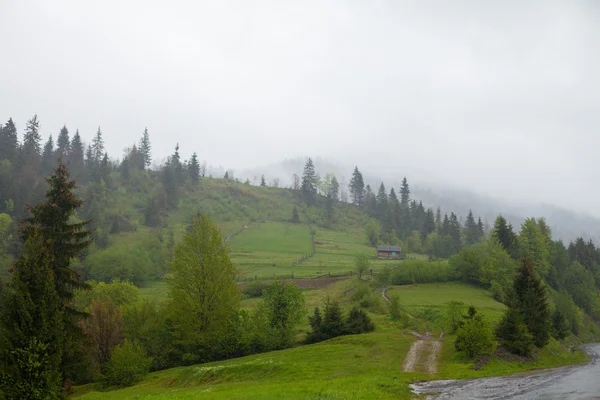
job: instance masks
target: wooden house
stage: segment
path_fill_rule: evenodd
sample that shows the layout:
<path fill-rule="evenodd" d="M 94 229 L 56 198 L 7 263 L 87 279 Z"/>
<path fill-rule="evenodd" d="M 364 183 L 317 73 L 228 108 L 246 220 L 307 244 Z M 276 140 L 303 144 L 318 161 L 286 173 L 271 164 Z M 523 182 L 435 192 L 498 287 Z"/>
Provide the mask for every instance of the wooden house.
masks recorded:
<path fill-rule="evenodd" d="M 377 258 L 384 259 L 400 259 L 401 257 L 401 247 L 399 246 L 377 246 Z"/>

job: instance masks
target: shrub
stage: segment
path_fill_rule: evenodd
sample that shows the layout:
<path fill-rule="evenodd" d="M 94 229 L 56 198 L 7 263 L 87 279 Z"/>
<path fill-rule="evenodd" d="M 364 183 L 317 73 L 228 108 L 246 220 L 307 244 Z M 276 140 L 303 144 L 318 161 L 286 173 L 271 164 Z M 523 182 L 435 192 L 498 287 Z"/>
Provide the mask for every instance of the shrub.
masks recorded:
<path fill-rule="evenodd" d="M 268 286 L 265 282 L 256 280 L 248 283 L 243 287 L 242 292 L 245 296 L 252 298 L 253 297 L 261 297 L 265 288 Z"/>
<path fill-rule="evenodd" d="M 455 268 L 446 261 L 436 261 L 432 262 L 420 261 L 403 261 L 399 266 L 392 271 L 391 276 L 391 281 L 393 285 L 404 285 L 418 283 L 423 283 L 444 282 L 457 280 L 458 276 Z"/>
<path fill-rule="evenodd" d="M 122 345 L 116 346 L 113 351 L 112 356 L 106 364 L 103 379 L 104 383 L 108 386 L 130 386 L 143 379 L 148 372 L 152 363 L 152 359 L 146 356 L 145 352 L 137 342 L 126 341 Z"/>
<path fill-rule="evenodd" d="M 346 320 L 346 327 L 345 332 L 348 334 L 359 334 L 373 331 L 376 329 L 374 324 L 366 313 L 366 312 L 355 306 L 350 311 Z"/>
<path fill-rule="evenodd" d="M 449 329 L 450 333 L 454 333 L 458 331 L 458 330 L 464 323 L 462 312 L 464 307 L 464 303 L 456 301 L 450 301 L 448 305 L 447 315 L 449 324 Z"/>
<path fill-rule="evenodd" d="M 529 332 L 521 314 L 515 308 L 509 308 L 496 328 L 496 335 L 499 340 L 501 345 L 514 354 L 529 356 L 534 346 L 533 335 Z"/>
<path fill-rule="evenodd" d="M 471 358 L 484 354 L 488 354 L 494 352 L 495 342 L 494 335 L 491 325 L 480 315 L 475 315 L 470 319 L 466 319 L 463 325 L 458 330 L 455 345 L 456 350 L 465 352 Z"/>

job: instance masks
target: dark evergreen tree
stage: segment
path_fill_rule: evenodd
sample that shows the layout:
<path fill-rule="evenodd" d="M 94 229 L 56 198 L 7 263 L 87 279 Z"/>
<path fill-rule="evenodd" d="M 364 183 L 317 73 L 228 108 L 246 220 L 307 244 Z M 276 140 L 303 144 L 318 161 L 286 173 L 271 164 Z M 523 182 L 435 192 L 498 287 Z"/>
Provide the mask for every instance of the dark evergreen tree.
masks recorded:
<path fill-rule="evenodd" d="M 199 165 L 197 154 L 194 152 L 192 155 L 190 162 L 188 166 L 188 171 L 190 178 L 191 182 L 194 184 L 198 183 L 200 179 L 200 163 Z"/>
<path fill-rule="evenodd" d="M 514 282 L 515 305 L 523 317 L 523 319 L 529 331 L 532 335 L 534 344 L 539 348 L 544 347 L 549 341 L 551 330 L 551 321 L 546 288 L 539 277 L 535 273 L 533 263 L 528 258 L 522 259 L 518 274 Z"/>
<path fill-rule="evenodd" d="M 534 347 L 533 336 L 529 331 L 521 313 L 515 308 L 509 307 L 503 316 L 496 328 L 496 335 L 498 338 L 501 345 L 512 353 L 526 356 L 530 355 Z"/>
<path fill-rule="evenodd" d="M 558 340 L 562 340 L 569 336 L 570 332 L 570 327 L 568 321 L 558 308 L 556 308 L 552 315 L 552 336 Z"/>
<path fill-rule="evenodd" d="M 492 237 L 496 239 L 501 245 L 509 255 L 515 257 L 518 249 L 517 235 L 515 233 L 512 227 L 506 220 L 503 216 L 498 216 L 495 222 L 494 227 L 492 231 Z"/>
<path fill-rule="evenodd" d="M 449 230 L 448 234 L 452 239 L 453 244 L 454 248 L 454 252 L 457 253 L 461 250 L 462 246 L 461 227 L 456 215 L 452 212 L 449 219 Z"/>
<path fill-rule="evenodd" d="M 104 143 L 102 136 L 101 128 L 99 126 L 97 132 L 92 141 L 92 161 L 95 166 L 99 165 L 105 152 Z"/>
<path fill-rule="evenodd" d="M 300 221 L 298 209 L 295 205 L 292 211 L 291 223 L 299 223 Z"/>
<path fill-rule="evenodd" d="M 49 255 L 49 265 L 54 275 L 54 285 L 60 300 L 61 309 L 64 313 L 64 322 L 67 335 L 64 349 L 71 351 L 75 348 L 82 336 L 78 323 L 82 314 L 74 309 L 72 302 L 74 290 L 90 287 L 81 280 L 79 273 L 72 268 L 71 263 L 91 244 L 90 233 L 87 229 L 90 221 L 71 223 L 70 219 L 82 205 L 82 201 L 77 199 L 73 192 L 76 184 L 70 177 L 65 164 L 59 162 L 54 174 L 47 179 L 48 187 L 44 201 L 34 207 L 29 207 L 30 217 L 25 218 L 20 233 L 21 240 L 25 242 L 35 234 L 39 234 L 43 241 Z M 70 353 L 63 358 L 63 371 L 71 371 L 72 365 L 80 361 L 74 354 Z"/>
<path fill-rule="evenodd" d="M 330 195 L 332 199 L 334 204 L 339 200 L 339 192 L 340 186 L 338 181 L 336 177 L 334 175 L 331 179 L 331 183 L 329 188 L 329 192 L 328 194 Z"/>
<path fill-rule="evenodd" d="M 80 174 L 83 168 L 84 164 L 84 146 L 81 140 L 78 129 L 75 134 L 71 143 L 71 151 L 68 159 L 70 167 L 76 176 Z"/>
<path fill-rule="evenodd" d="M 478 218 L 477 227 L 477 241 L 481 241 L 484 237 L 485 236 L 485 232 L 484 225 L 481 219 L 481 217 Z"/>
<path fill-rule="evenodd" d="M 57 147 L 55 156 L 57 160 L 61 160 L 66 163 L 70 160 L 67 159 L 71 152 L 71 144 L 68 130 L 65 124 L 60 131 L 58 136 L 57 143 Z"/>
<path fill-rule="evenodd" d="M 266 187 L 267 185 L 266 186 L 266 181 L 264 175 L 265 174 L 261 175 L 260 187 Z"/>
<path fill-rule="evenodd" d="M 443 223 L 442 221 L 440 235 L 443 236 L 449 236 L 450 234 L 451 229 L 450 226 L 450 222 L 447 213 L 444 215 Z"/>
<path fill-rule="evenodd" d="M 424 240 L 426 239 L 428 235 L 434 232 L 436 228 L 435 218 L 433 210 L 434 209 L 428 208 L 425 215 L 425 219 L 424 221 L 423 228 L 421 231 L 421 239 Z"/>
<path fill-rule="evenodd" d="M 39 165 L 38 161 L 41 154 L 41 145 L 40 124 L 36 114 L 34 117 L 27 121 L 22 147 L 23 153 L 24 158 L 35 165 Z"/>
<path fill-rule="evenodd" d="M 355 305 L 350 311 L 346 319 L 345 334 L 360 334 L 370 332 L 375 330 L 375 325 L 372 321 L 364 311 Z"/>
<path fill-rule="evenodd" d="M 183 181 L 183 168 L 179 152 L 179 144 L 177 143 L 174 154 L 171 157 L 170 163 L 173 170 L 173 174 L 175 179 L 175 183 L 176 185 L 180 185 Z"/>
<path fill-rule="evenodd" d="M 150 166 L 152 160 L 151 151 L 151 146 L 148 131 L 146 127 L 143 134 L 143 135 L 140 141 L 139 148 L 140 152 L 142 156 L 143 164 L 146 168 Z"/>
<path fill-rule="evenodd" d="M 439 206 L 438 206 L 436 211 L 435 220 L 436 230 L 437 230 L 440 235 L 441 233 L 442 227 L 442 223 L 441 210 Z"/>
<path fill-rule="evenodd" d="M 397 231 L 399 227 L 400 209 L 400 203 L 398 198 L 395 192 L 394 188 L 391 188 L 390 193 L 388 199 L 388 208 L 385 226 L 390 230 Z"/>
<path fill-rule="evenodd" d="M 375 210 L 377 218 L 381 221 L 385 221 L 386 219 L 388 207 L 388 198 L 385 186 L 383 182 L 380 185 L 378 192 L 376 196 L 376 201 L 377 209 Z M 388 231 L 392 229 L 388 229 Z"/>
<path fill-rule="evenodd" d="M 371 189 L 370 185 L 366 185 L 364 192 L 364 206 L 363 206 L 365 211 L 368 215 L 373 216 L 376 214 L 377 201 L 376 196 Z"/>
<path fill-rule="evenodd" d="M 6 400 L 32 399 L 37 400 L 56 399 L 60 398 L 63 385 L 63 377 L 61 371 L 61 365 L 65 335 L 63 326 L 64 320 L 61 302 L 56 290 L 52 262 L 52 250 L 45 237 L 38 228 L 31 228 L 29 232 L 29 237 L 14 267 L 11 289 L 4 292 L 3 311 L 0 315 L 0 390 Z"/>
<path fill-rule="evenodd" d="M 18 139 L 18 135 L 16 127 L 11 118 L 7 122 L 2 128 L 0 125 L 0 160 L 7 159 L 14 164 L 17 158 L 18 151 L 19 147 Z"/>
<path fill-rule="evenodd" d="M 472 245 L 478 242 L 480 237 L 479 236 L 477 225 L 473 215 L 472 210 L 469 210 L 469 212 L 465 222 L 464 230 L 465 236 L 465 241 L 467 245 Z"/>
<path fill-rule="evenodd" d="M 364 203 L 365 193 L 365 186 L 362 175 L 356 166 L 353 172 L 352 177 L 349 183 L 349 187 L 351 199 L 353 204 L 357 206 L 362 207 Z"/>
<path fill-rule="evenodd" d="M 312 159 L 308 158 L 303 171 L 301 186 L 301 191 L 305 200 L 308 205 L 312 205 L 316 204 L 317 182 L 317 177 Z"/>
<path fill-rule="evenodd" d="M 41 166 L 41 171 L 44 176 L 49 175 L 52 171 L 55 165 L 54 154 L 54 142 L 51 134 L 45 145 L 42 153 Z"/>
<path fill-rule="evenodd" d="M 400 214 L 400 230 L 403 239 L 407 238 L 411 234 L 412 228 L 412 224 L 410 212 L 410 189 L 406 177 L 404 177 L 402 183 L 400 190 L 400 207 L 401 205 Z"/>

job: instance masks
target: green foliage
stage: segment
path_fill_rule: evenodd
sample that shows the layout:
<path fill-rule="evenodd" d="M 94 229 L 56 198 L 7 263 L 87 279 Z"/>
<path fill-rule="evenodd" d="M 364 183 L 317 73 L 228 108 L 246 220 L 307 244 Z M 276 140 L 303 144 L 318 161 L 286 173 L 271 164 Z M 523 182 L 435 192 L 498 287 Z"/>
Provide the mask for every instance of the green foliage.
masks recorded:
<path fill-rule="evenodd" d="M 368 257 L 364 255 L 356 255 L 355 258 L 355 270 L 358 276 L 358 279 L 362 279 L 363 274 L 364 274 L 369 271 L 370 267 L 370 263 Z"/>
<path fill-rule="evenodd" d="M 294 206 L 292 212 L 291 222 L 294 223 L 300 223 L 300 220 L 297 206 Z"/>
<path fill-rule="evenodd" d="M 294 284 L 275 281 L 265 288 L 263 292 L 263 299 L 267 318 L 272 329 L 275 330 L 277 338 L 277 348 L 283 348 L 291 345 L 293 340 L 294 328 L 300 321 L 304 315 L 305 309 L 305 300 L 303 295 L 299 288 Z"/>
<path fill-rule="evenodd" d="M 521 231 L 518 237 L 518 241 L 520 252 L 522 257 L 526 257 L 531 259 L 537 273 L 543 277 L 547 276 L 550 268 L 549 257 L 549 248 L 552 244 L 548 236 L 549 232 L 543 220 L 539 220 L 543 223 L 544 228 L 547 232 L 546 235 L 541 228 L 539 223 L 533 218 L 527 218 L 521 227 Z"/>
<path fill-rule="evenodd" d="M 562 340 L 569 336 L 570 330 L 569 322 L 558 308 L 552 313 L 552 337 L 558 340 Z"/>
<path fill-rule="evenodd" d="M 88 281 L 89 289 L 84 290 L 80 289 L 75 292 L 75 303 L 80 310 L 84 310 L 89 307 L 94 300 L 103 300 L 108 299 L 116 307 L 128 306 L 139 301 L 139 289 L 134 285 L 132 283 L 116 279 L 109 283 L 93 281 Z"/>
<path fill-rule="evenodd" d="M 491 326 L 484 317 L 478 314 L 474 314 L 471 318 L 467 319 L 457 331 L 457 338 L 455 342 L 455 346 L 456 350 L 465 352 L 471 358 L 476 357 L 480 355 L 493 353 L 495 348 L 495 341 L 494 332 Z"/>
<path fill-rule="evenodd" d="M 0 392 L 3 392 L 6 400 L 35 399 L 45 400 L 58 398 L 62 389 L 63 377 L 61 367 L 63 359 L 63 347 L 65 339 L 63 309 L 60 299 L 55 289 L 54 276 L 52 269 L 52 253 L 38 227 L 29 230 L 29 236 L 14 268 L 12 284 L 9 290 L 3 291 L 3 311 L 0 316 Z"/>
<path fill-rule="evenodd" d="M 512 225 L 509 224 L 503 216 L 498 216 L 495 222 L 494 226 L 492 230 L 491 237 L 495 239 L 504 249 L 511 257 L 515 257 L 517 252 L 518 245 L 519 245 L 516 234 L 514 233 Z"/>
<path fill-rule="evenodd" d="M 451 301 L 448 303 L 447 316 L 449 323 L 449 333 L 454 333 L 464 324 L 463 311 L 465 305 L 463 302 L 455 301 Z"/>
<path fill-rule="evenodd" d="M 447 282 L 457 280 L 458 275 L 454 265 L 450 264 L 446 261 L 432 261 L 428 262 L 418 260 L 402 261 L 397 267 L 392 270 L 391 277 L 391 283 L 395 285 L 404 285 L 418 283 Z"/>
<path fill-rule="evenodd" d="M 360 334 L 370 332 L 375 330 L 375 325 L 369 317 L 364 310 L 361 309 L 355 306 L 349 312 L 346 320 L 345 333 L 348 334 Z"/>
<path fill-rule="evenodd" d="M 376 219 L 372 219 L 365 225 L 365 234 L 367 239 L 367 243 L 371 246 L 375 246 L 379 243 L 381 235 L 381 225 Z"/>
<path fill-rule="evenodd" d="M 322 316 L 319 307 L 316 307 L 312 316 L 309 316 L 309 322 L 311 327 L 311 331 L 307 337 L 307 343 L 315 343 L 342 335 L 367 333 L 375 330 L 375 325 L 365 311 L 356 306 L 352 308 L 346 318 L 338 302 L 332 300 L 328 297 L 325 302 L 323 314 Z"/>
<path fill-rule="evenodd" d="M 224 326 L 231 313 L 238 309 L 239 301 L 239 293 L 234 280 L 236 270 L 230 260 L 218 227 L 205 214 L 194 218 L 191 226 L 181 242 L 176 246 L 171 267 L 171 273 L 167 281 L 170 289 L 168 307 L 168 313 L 172 319 L 173 327 L 180 337 L 181 342 L 192 346 L 203 339 L 210 339 L 210 335 L 218 335 Z"/>
<path fill-rule="evenodd" d="M 516 263 L 509 256 L 495 239 L 491 238 L 484 242 L 463 248 L 460 253 L 451 257 L 449 261 L 450 266 L 457 271 L 461 280 L 478 284 L 486 288 L 491 288 L 495 299 L 499 301 L 506 301 L 511 289 L 511 279 L 517 267 Z"/>
<path fill-rule="evenodd" d="M 242 287 L 242 292 L 245 296 L 250 297 L 260 297 L 262 296 L 264 291 L 267 286 L 267 284 L 263 281 L 256 280 L 248 283 L 244 285 L 243 289 Z"/>
<path fill-rule="evenodd" d="M 496 335 L 501 345 L 511 352 L 515 354 L 527 356 L 530 355 L 534 347 L 534 340 L 533 336 L 529 331 L 521 313 L 517 309 L 509 308 L 496 328 Z"/>
<path fill-rule="evenodd" d="M 127 341 L 121 345 L 116 346 L 109 360 L 106 365 L 105 371 L 103 375 L 103 381 L 108 386 L 130 386 L 142 380 L 148 373 L 152 362 L 151 358 L 147 357 L 142 347 L 137 342 Z"/>

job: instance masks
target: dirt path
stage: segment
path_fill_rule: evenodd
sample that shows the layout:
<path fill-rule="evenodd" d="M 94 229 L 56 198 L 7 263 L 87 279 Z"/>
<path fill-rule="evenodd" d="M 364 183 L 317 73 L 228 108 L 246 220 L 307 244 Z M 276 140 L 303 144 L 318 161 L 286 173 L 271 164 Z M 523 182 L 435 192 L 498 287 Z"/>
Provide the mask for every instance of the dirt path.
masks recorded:
<path fill-rule="evenodd" d="M 418 339 L 412 343 L 403 363 L 403 372 L 425 372 L 429 374 L 435 374 L 437 371 L 437 366 L 440 352 L 441 352 L 444 334 L 444 329 L 440 326 L 441 333 L 438 339 L 434 339 L 430 332 L 425 333 L 425 336 L 413 331 L 410 332 Z M 387 295 L 387 287 L 383 287 L 381 294 L 385 301 L 391 304 L 391 302 Z M 416 318 L 405 310 L 403 311 L 411 318 Z"/>

